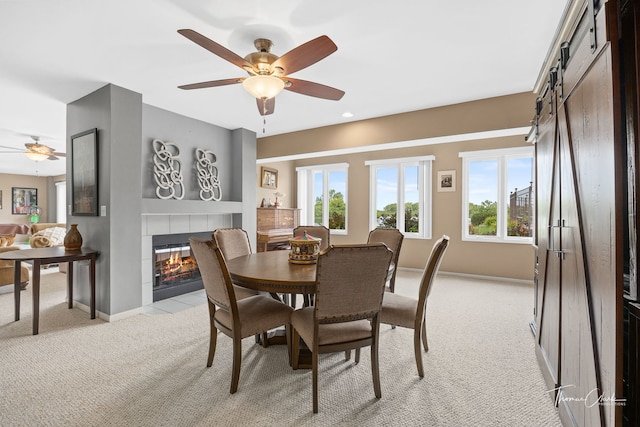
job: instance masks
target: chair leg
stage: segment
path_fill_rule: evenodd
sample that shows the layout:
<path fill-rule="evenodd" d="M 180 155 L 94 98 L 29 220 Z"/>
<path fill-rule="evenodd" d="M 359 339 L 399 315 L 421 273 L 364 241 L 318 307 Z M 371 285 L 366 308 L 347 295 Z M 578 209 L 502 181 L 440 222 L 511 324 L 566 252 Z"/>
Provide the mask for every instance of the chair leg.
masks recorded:
<path fill-rule="evenodd" d="M 422 340 L 425 352 L 427 352 L 429 351 L 427 338 L 426 327 L 426 322 L 427 321 L 423 320 L 422 327 Z"/>
<path fill-rule="evenodd" d="M 346 350 L 345 353 L 345 361 L 346 361 L 350 360 L 351 356 L 351 350 Z"/>
<path fill-rule="evenodd" d="M 292 327 L 291 327 L 290 323 L 289 323 L 285 325 L 285 330 L 287 346 L 289 364 L 292 365 L 292 346 L 291 331 Z"/>
<path fill-rule="evenodd" d="M 230 389 L 230 393 L 233 394 L 237 391 L 238 387 L 240 371 L 241 357 L 242 352 L 241 345 L 241 338 L 237 337 L 233 339 L 233 351 L 232 374 L 231 385 Z"/>
<path fill-rule="evenodd" d="M 268 333 L 267 331 L 263 331 L 261 335 L 261 341 L 263 348 L 266 348 L 268 345 Z"/>
<path fill-rule="evenodd" d="M 214 357 L 216 348 L 217 340 L 217 329 L 214 324 L 215 306 L 211 301 L 208 301 L 209 306 L 210 318 L 210 341 L 208 357 L 207 362 L 207 367 L 211 367 Z"/>
<path fill-rule="evenodd" d="M 360 348 L 357 348 L 355 351 L 355 360 L 354 360 L 356 364 L 358 364 L 360 360 Z"/>
<path fill-rule="evenodd" d="M 312 354 L 312 383 L 313 391 L 312 389 L 313 399 L 313 413 L 318 413 L 318 349 L 316 345 Z"/>
<path fill-rule="evenodd" d="M 414 350 L 416 361 L 417 368 L 419 376 L 422 378 L 424 377 L 421 349 L 421 330 L 414 330 Z"/>
<path fill-rule="evenodd" d="M 381 388 L 379 371 L 378 344 L 378 331 L 379 325 L 374 327 L 374 334 L 371 346 L 371 362 L 374 391 L 376 398 L 381 398 Z M 358 355 L 359 347 L 356 354 Z"/>
<path fill-rule="evenodd" d="M 291 326 L 291 355 L 290 354 L 292 367 L 295 370 L 297 370 L 299 366 L 299 360 L 300 344 L 299 346 L 300 339 L 299 335 L 295 327 Z"/>

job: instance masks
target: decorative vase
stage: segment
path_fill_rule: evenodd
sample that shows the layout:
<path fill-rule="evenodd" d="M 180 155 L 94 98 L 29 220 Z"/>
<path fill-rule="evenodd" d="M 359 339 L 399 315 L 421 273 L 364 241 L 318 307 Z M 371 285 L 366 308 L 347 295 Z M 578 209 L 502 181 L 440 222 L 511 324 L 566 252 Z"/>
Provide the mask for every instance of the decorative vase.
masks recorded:
<path fill-rule="evenodd" d="M 82 247 L 83 239 L 77 228 L 77 224 L 71 224 L 71 227 L 66 234 L 64 240 L 64 245 L 65 249 L 70 250 L 78 250 Z"/>

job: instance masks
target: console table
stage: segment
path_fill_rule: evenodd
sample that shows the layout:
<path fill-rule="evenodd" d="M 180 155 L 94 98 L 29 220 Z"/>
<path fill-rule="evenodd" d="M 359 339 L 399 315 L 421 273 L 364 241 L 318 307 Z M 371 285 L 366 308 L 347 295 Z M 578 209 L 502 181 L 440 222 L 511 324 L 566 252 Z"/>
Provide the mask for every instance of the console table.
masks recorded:
<path fill-rule="evenodd" d="M 32 280 L 33 308 L 33 335 L 38 334 L 39 324 L 40 269 L 42 265 L 56 263 L 67 262 L 69 267 L 67 272 L 68 304 L 70 310 L 73 306 L 73 263 L 77 261 L 86 260 L 90 260 L 90 282 L 91 298 L 90 305 L 91 319 L 95 319 L 96 315 L 95 298 L 95 262 L 99 252 L 85 247 L 75 251 L 67 251 L 63 246 L 54 247 L 20 250 L 5 252 L 0 253 L 0 260 L 14 260 L 14 286 L 15 308 L 15 321 L 20 320 L 20 280 L 21 262 L 33 263 Z"/>

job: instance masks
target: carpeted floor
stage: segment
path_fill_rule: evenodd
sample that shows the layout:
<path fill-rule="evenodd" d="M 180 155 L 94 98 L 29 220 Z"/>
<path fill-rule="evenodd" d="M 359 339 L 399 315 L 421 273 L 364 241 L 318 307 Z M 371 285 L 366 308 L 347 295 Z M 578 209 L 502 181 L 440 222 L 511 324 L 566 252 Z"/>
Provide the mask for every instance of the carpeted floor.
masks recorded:
<path fill-rule="evenodd" d="M 533 338 L 528 327 L 532 310 L 532 286 L 439 276 L 434 286 L 427 311 L 430 352 L 424 353 L 425 377 L 421 380 L 416 372 L 411 331 L 382 325 L 380 355 L 382 399 L 374 398 L 368 349 L 363 351 L 360 365 L 344 361 L 344 354 L 320 356 L 320 414 L 312 415 L 311 374 L 308 370 L 293 371 L 288 365 L 285 346 L 259 347 L 250 338 L 243 340 L 243 359 L 238 393 L 230 396 L 231 340 L 220 334 L 214 365 L 207 369 L 208 327 L 206 303 L 174 314 L 141 315 L 110 323 L 90 319 L 86 311 L 66 309 L 64 275 L 53 271 L 42 276 L 40 335 L 31 335 L 31 290 L 22 292 L 21 321 L 13 322 L 13 293 L 0 293 L 0 426 L 328 426 L 561 426 L 536 361 Z M 398 293 L 413 293 L 420 276 L 413 271 L 399 271 Z"/>

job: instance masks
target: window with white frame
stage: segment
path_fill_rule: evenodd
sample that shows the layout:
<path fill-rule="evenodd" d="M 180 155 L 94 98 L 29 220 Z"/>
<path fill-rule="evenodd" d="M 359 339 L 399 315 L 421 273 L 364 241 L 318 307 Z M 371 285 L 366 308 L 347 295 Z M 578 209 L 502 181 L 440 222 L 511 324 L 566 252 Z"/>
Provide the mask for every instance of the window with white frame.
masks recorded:
<path fill-rule="evenodd" d="M 330 229 L 333 234 L 347 234 L 347 226 L 348 200 L 347 196 L 348 170 L 349 165 L 345 163 L 336 164 L 320 165 L 296 168 L 298 184 L 298 206 L 301 210 L 300 219 L 302 225 L 323 225 Z"/>
<path fill-rule="evenodd" d="M 534 212 L 533 175 L 534 171 L 533 154 L 533 147 L 519 147 L 515 148 L 463 152 L 459 153 L 463 163 L 463 174 L 462 187 L 463 195 L 462 214 L 463 240 L 522 243 L 532 243 Z"/>
<path fill-rule="evenodd" d="M 378 160 L 364 162 L 370 169 L 370 229 L 379 227 L 388 228 L 398 228 L 406 237 L 425 238 L 431 238 L 431 223 L 432 213 L 431 209 L 432 191 L 432 163 L 434 156 Z"/>

